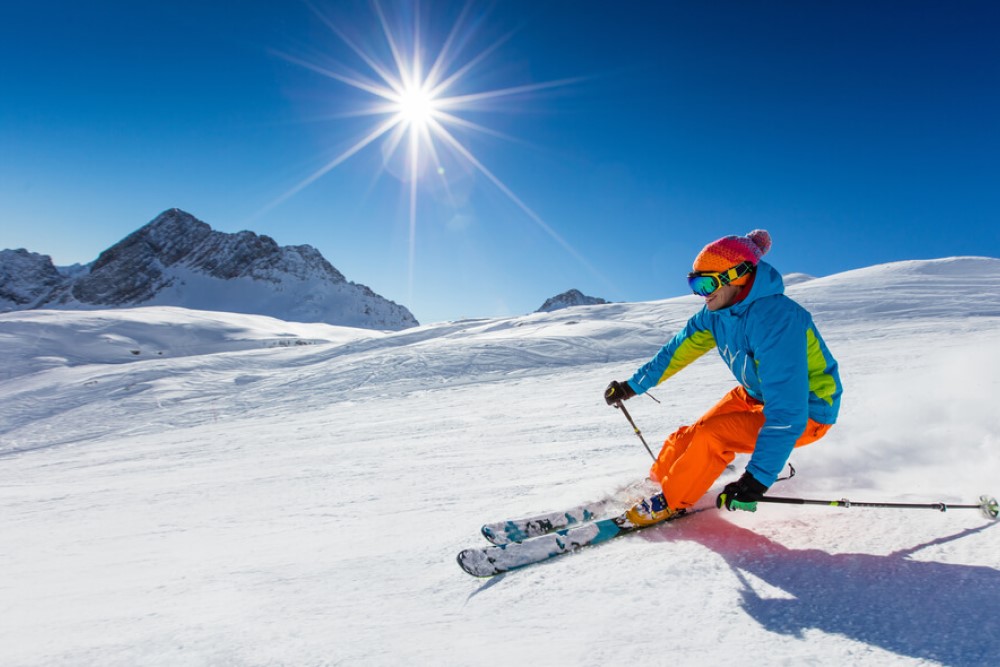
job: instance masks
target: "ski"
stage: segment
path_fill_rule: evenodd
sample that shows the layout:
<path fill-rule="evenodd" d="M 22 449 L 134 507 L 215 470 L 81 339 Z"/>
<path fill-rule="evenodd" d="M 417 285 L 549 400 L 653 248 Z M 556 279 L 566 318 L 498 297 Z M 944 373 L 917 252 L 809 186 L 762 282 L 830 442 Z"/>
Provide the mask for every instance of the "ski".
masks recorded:
<path fill-rule="evenodd" d="M 503 545 L 536 537 L 568 528 L 572 526 L 593 521 L 603 515 L 613 506 L 617 504 L 609 499 L 581 505 L 568 510 L 547 513 L 525 518 L 508 520 L 485 524 L 481 528 L 481 534 L 494 545 Z"/>
<path fill-rule="evenodd" d="M 700 510 L 683 510 L 661 520 L 648 523 L 636 523 L 630 517 L 637 508 L 657 512 L 666 507 L 661 493 L 652 498 L 645 500 L 634 508 L 614 517 L 594 520 L 564 529 L 508 543 L 464 550 L 458 554 L 457 560 L 461 568 L 472 576 L 489 577 L 551 559 L 558 556 L 576 551 L 584 547 L 593 546 L 641 529 L 694 514 Z"/>
<path fill-rule="evenodd" d="M 496 545 L 501 545 L 522 541 L 596 520 L 606 515 L 629 507 L 639 500 L 654 492 L 656 485 L 644 479 L 629 484 L 603 499 L 584 503 L 562 511 L 553 511 L 519 519 L 511 519 L 484 524 L 481 528 L 481 533 L 487 540 Z"/>

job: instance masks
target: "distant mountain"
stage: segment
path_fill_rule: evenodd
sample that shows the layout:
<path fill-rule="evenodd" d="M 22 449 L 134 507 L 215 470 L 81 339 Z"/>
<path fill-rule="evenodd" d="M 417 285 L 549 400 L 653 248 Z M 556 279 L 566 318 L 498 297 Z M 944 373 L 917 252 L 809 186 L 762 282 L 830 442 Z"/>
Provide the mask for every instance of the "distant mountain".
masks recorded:
<path fill-rule="evenodd" d="M 572 289 L 553 297 L 549 298 L 545 302 L 536 312 L 551 312 L 565 308 L 584 305 L 593 305 L 608 304 L 606 300 L 600 298 L 587 296 L 576 289 Z"/>
<path fill-rule="evenodd" d="M 0 250 L 0 312 L 34 308 L 47 297 L 62 286 L 66 281 L 66 277 L 53 265 L 50 257 L 31 252 L 24 249 L 12 250 Z"/>
<path fill-rule="evenodd" d="M 787 287 L 817 279 L 814 276 L 803 273 L 793 273 L 795 272 L 783 275 L 783 284 Z"/>
<path fill-rule="evenodd" d="M 366 286 L 350 282 L 311 245 L 279 246 L 271 237 L 244 231 L 233 234 L 214 231 L 209 225 L 178 209 L 170 209 L 105 251 L 88 267 L 55 268 L 50 257 L 22 249 L 0 251 L 0 312 L 38 308 L 87 309 L 141 306 L 175 306 L 193 309 L 267 315 L 288 321 L 316 322 L 371 329 L 398 330 L 419 325 L 409 310 L 374 293 Z"/>

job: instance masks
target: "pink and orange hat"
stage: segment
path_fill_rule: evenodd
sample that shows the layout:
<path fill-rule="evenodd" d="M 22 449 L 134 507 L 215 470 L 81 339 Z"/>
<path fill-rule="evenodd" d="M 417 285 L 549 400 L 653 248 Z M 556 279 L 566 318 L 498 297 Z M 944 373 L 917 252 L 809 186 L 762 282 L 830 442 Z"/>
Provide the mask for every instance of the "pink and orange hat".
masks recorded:
<path fill-rule="evenodd" d="M 757 229 L 744 236 L 727 236 L 719 239 L 705 246 L 695 259 L 693 265 L 693 270 L 697 272 L 723 272 L 747 261 L 756 266 L 763 255 L 771 249 L 771 238 L 768 231 Z M 733 284 L 741 285 L 746 283 L 751 276 L 747 275 L 733 281 Z"/>

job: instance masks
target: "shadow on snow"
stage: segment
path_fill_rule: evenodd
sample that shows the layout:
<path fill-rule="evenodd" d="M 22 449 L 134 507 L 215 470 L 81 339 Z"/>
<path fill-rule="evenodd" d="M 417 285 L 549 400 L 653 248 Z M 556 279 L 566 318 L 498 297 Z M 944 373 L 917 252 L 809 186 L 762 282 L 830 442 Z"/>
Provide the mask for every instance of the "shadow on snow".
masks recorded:
<path fill-rule="evenodd" d="M 911 560 L 911 555 L 927 547 L 960 539 L 996 526 L 992 523 L 884 556 L 861 554 L 831 554 L 815 549 L 790 549 L 756 533 L 720 519 L 706 516 L 700 521 L 644 532 L 650 540 L 691 540 L 723 556 L 741 583 L 741 608 L 769 631 L 801 638 L 809 628 L 836 634 L 902 655 L 931 660 L 955 667 L 971 667 L 1000 662 L 1000 571 L 990 567 Z M 749 574 L 790 595 L 795 599 L 764 598 L 755 590 Z"/>

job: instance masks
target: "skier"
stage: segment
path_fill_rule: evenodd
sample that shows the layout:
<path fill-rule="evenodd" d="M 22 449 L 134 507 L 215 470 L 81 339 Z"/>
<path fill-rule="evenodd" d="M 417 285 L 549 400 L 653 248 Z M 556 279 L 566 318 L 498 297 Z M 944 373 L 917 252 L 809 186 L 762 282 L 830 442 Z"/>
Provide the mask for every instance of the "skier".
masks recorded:
<path fill-rule="evenodd" d="M 688 280 L 692 291 L 705 299 L 703 308 L 646 364 L 627 380 L 611 382 L 604 393 L 607 404 L 614 406 L 665 381 L 712 348 L 717 349 L 740 383 L 695 423 L 678 429 L 667 438 L 649 476 L 661 485 L 664 498 L 658 502 L 638 504 L 628 515 L 637 526 L 659 522 L 696 503 L 738 453 L 753 453 L 740 479 L 725 486 L 715 502 L 720 509 L 752 509 L 776 480 L 794 448 L 821 439 L 836 421 L 842 392 L 837 363 L 818 332 L 809 312 L 785 295 L 781 275 L 761 258 L 772 246 L 766 230 L 756 230 L 745 236 L 726 236 L 705 246 L 695 259 Z"/>

